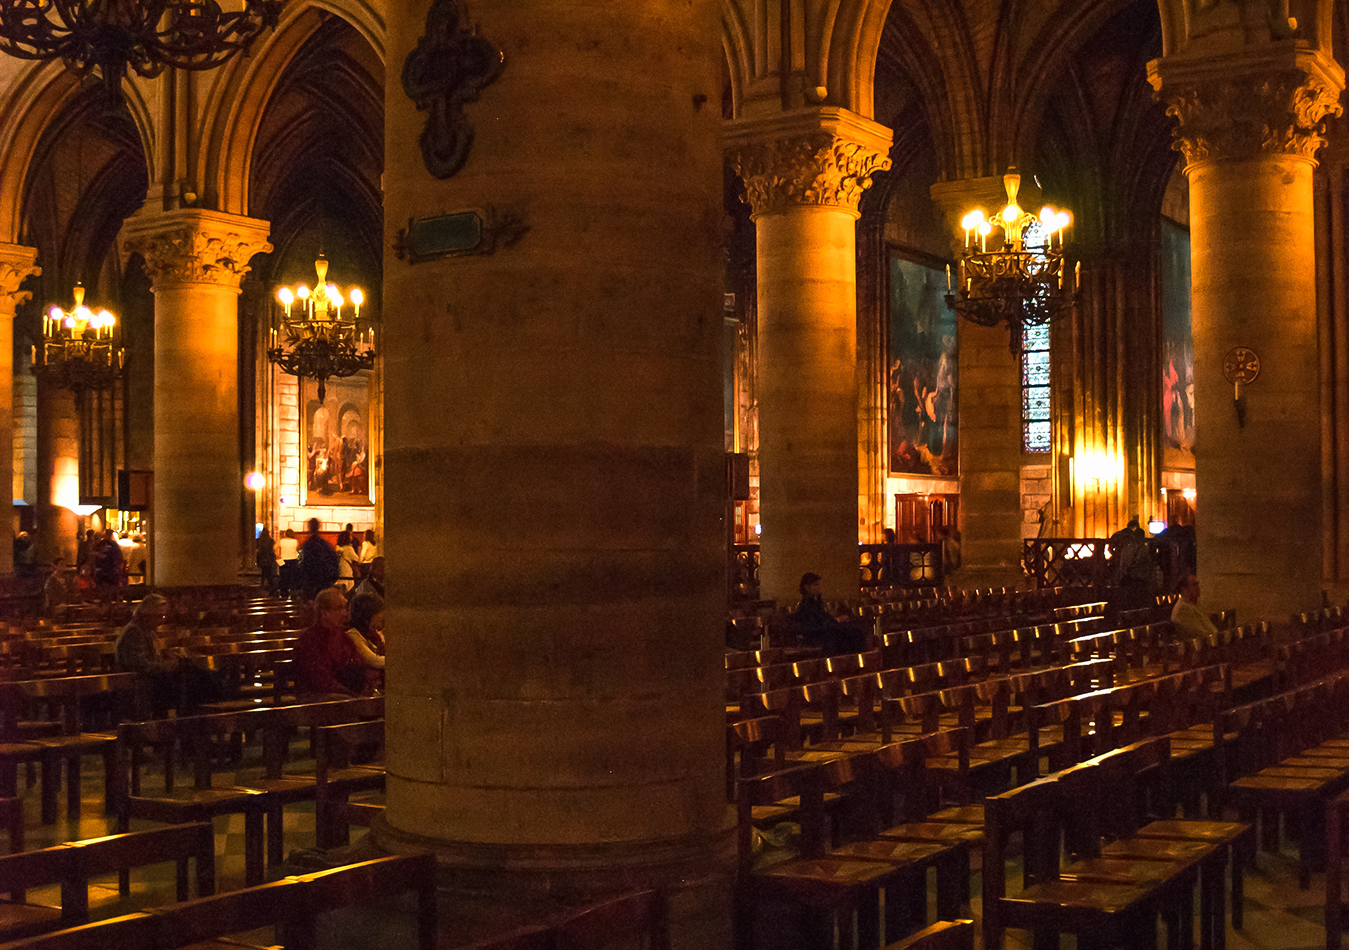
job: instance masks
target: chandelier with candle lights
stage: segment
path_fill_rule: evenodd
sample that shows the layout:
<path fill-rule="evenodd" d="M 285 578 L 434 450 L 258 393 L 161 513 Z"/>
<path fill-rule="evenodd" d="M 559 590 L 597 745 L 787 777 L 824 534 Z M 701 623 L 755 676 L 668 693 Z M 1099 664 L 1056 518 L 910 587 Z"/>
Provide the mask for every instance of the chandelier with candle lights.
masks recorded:
<path fill-rule="evenodd" d="M 166 66 L 190 70 L 211 69 L 249 47 L 264 30 L 277 25 L 281 0 L 243 0 L 241 9 L 225 12 L 217 0 L 0 0 L 0 52 L 22 59 L 41 60 L 61 59 L 82 76 L 97 67 L 111 99 L 121 95 L 121 84 L 129 69 L 146 78 L 157 76 Z"/>
<path fill-rule="evenodd" d="M 359 287 L 351 286 L 344 297 L 336 285 L 327 282 L 328 262 L 321 254 L 314 264 L 318 278 L 313 290 L 305 285 L 278 288 L 277 299 L 281 307 L 277 321 L 271 328 L 267 358 L 287 374 L 316 379 L 320 403 L 326 398 L 326 381 L 330 378 L 344 378 L 373 367 L 376 355 L 374 344 L 375 326 L 368 316 L 362 317 L 363 292 Z"/>
<path fill-rule="evenodd" d="M 42 345 L 32 347 L 33 373 L 54 385 L 79 394 L 89 390 L 106 389 L 124 373 L 125 351 L 114 335 L 116 317 L 105 308 L 95 312 L 84 304 L 85 288 L 77 283 L 74 288 L 74 307 L 68 311 L 53 305 L 43 317 Z"/>
<path fill-rule="evenodd" d="M 982 326 L 1008 325 L 1012 353 L 1020 352 L 1025 327 L 1045 324 L 1074 305 L 1081 264 L 1068 275 L 1062 233 L 1071 222 L 1070 214 L 1046 206 L 1038 216 L 1022 210 L 1016 203 L 1021 177 L 1012 169 L 1003 178 L 1008 201 L 1005 208 L 986 218 L 982 208 L 969 212 L 962 221 L 965 240 L 959 263 L 959 286 L 951 289 L 949 267 L 947 303 L 962 317 Z M 1001 238 L 993 237 L 994 228 L 1001 231 Z"/>

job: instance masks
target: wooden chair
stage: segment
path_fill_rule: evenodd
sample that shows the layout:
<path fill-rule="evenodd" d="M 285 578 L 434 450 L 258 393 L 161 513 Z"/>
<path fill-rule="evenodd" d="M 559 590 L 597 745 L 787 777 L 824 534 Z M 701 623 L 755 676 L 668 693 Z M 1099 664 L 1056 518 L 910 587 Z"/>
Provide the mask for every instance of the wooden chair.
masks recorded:
<path fill-rule="evenodd" d="M 63 764 L 65 769 L 68 819 L 75 820 L 80 816 L 82 793 L 81 761 L 85 755 L 98 755 L 103 759 L 105 782 L 105 810 L 112 812 L 111 789 L 115 786 L 116 732 L 86 732 L 83 728 L 83 705 L 96 696 L 108 696 L 113 725 L 122 718 L 145 718 L 148 705 L 141 679 L 136 673 L 113 674 L 24 681 L 3 685 L 0 689 L 17 691 L 28 704 L 41 703 L 58 713 L 62 726 L 60 735 L 32 739 L 41 749 L 42 778 L 41 817 L 44 825 L 56 822 L 58 791 Z"/>
<path fill-rule="evenodd" d="M 351 793 L 383 791 L 385 781 L 383 762 L 385 727 L 384 719 L 325 726 L 316 729 L 317 766 L 315 780 L 315 801 L 316 831 L 319 848 L 345 847 L 349 842 L 348 818 Z M 374 755 L 366 763 L 356 762 L 357 751 Z M 377 803 L 366 801 L 357 804 L 371 805 Z"/>
<path fill-rule="evenodd" d="M 234 786 L 217 787 L 213 785 L 212 740 L 228 739 L 246 729 L 246 714 L 229 714 L 121 724 L 118 735 L 117 813 L 119 831 L 128 832 L 132 818 L 172 823 L 208 821 L 221 814 L 244 814 L 245 824 L 245 880 L 251 886 L 262 882 L 264 870 L 264 817 L 272 804 L 266 791 Z M 143 791 L 140 774 L 146 745 L 158 750 L 163 766 L 163 788 L 157 795 Z M 175 759 L 180 748 L 192 758 L 194 780 L 190 789 L 179 786 Z M 125 879 L 121 882 L 124 890 L 130 885 Z"/>
<path fill-rule="evenodd" d="M 984 946 L 988 950 L 1002 950 L 1004 932 L 1008 927 L 1030 930 L 1035 946 L 1055 946 L 1060 932 L 1075 933 L 1095 947 L 1131 946 L 1150 947 L 1155 940 L 1156 917 L 1162 911 L 1162 895 L 1152 883 L 1113 881 L 1069 881 L 1061 878 L 1062 818 L 1071 805 L 1052 776 L 988 799 L 985 805 L 985 849 L 982 873 Z M 1019 893 L 1008 891 L 1007 876 L 1010 837 L 1020 831 L 1023 843 L 1023 885 Z"/>
<path fill-rule="evenodd" d="M 737 800 L 738 815 L 737 848 L 739 854 L 735 905 L 736 945 L 741 950 L 752 950 L 757 912 L 765 901 L 789 904 L 804 912 L 802 926 L 813 946 L 832 947 L 836 922 L 841 931 L 843 947 L 849 946 L 856 931 L 862 947 L 875 948 L 880 942 L 880 889 L 897 882 L 895 869 L 886 863 L 828 857 L 829 837 L 824 803 L 825 777 L 819 764 L 799 766 L 762 776 L 740 779 Z M 755 855 L 752 809 L 755 805 L 770 804 L 794 797 L 800 799 L 801 855 L 780 860 Z"/>
<path fill-rule="evenodd" d="M 1326 950 L 1340 950 L 1343 940 L 1345 915 L 1344 883 L 1346 877 L 1345 856 L 1349 849 L 1349 792 L 1344 792 L 1328 801 L 1326 812 L 1327 852 L 1325 894 L 1325 910 Z"/>
<path fill-rule="evenodd" d="M 211 824 L 201 823 L 79 841 L 48 848 L 0 857 L 0 878 L 12 887 L 10 902 L 0 902 L 0 939 L 12 939 L 85 923 L 89 918 L 88 883 L 91 877 L 171 861 L 177 865 L 177 896 L 180 901 L 189 899 L 188 860 L 195 862 L 198 895 L 214 893 L 214 839 Z M 59 883 L 61 891 L 59 907 L 26 902 L 24 895 L 26 889 Z"/>
<path fill-rule="evenodd" d="M 382 858 L 301 876 L 295 879 L 302 887 L 299 907 L 290 909 L 286 946 L 295 950 L 318 950 L 319 916 L 336 909 L 374 901 L 389 901 L 409 891 L 416 893 L 418 945 L 421 950 L 435 950 L 437 942 L 436 862 L 431 854 Z M 593 922 L 594 929 L 601 930 L 606 920 L 601 916 Z M 613 917 L 622 918 L 621 914 L 615 910 Z"/>

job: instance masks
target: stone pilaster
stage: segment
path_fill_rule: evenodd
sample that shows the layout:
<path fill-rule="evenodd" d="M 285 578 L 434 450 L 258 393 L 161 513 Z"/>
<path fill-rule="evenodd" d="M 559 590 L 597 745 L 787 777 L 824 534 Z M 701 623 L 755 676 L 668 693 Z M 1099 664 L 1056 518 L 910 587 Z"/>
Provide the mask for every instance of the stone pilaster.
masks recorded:
<path fill-rule="evenodd" d="M 807 572 L 820 573 L 827 598 L 855 597 L 859 582 L 856 225 L 859 201 L 874 173 L 889 168 L 890 130 L 840 108 L 805 109 L 765 119 L 739 121 L 728 127 L 728 150 L 744 182 L 756 227 L 758 298 L 761 509 L 761 593 L 784 604 L 797 600 L 800 577 Z"/>
<path fill-rule="evenodd" d="M 9 527 L 13 521 L 14 476 L 13 427 L 13 325 L 16 307 L 31 297 L 31 292 L 20 288 L 27 277 L 41 275 L 41 269 L 36 266 L 37 249 L 11 244 L 0 244 L 0 522 Z M 12 546 L 0 542 L 0 575 L 12 571 Z"/>
<path fill-rule="evenodd" d="M 1237 607 L 1239 620 L 1285 619 L 1289 613 L 1319 607 L 1322 578 L 1320 401 L 1312 173 L 1324 116 L 1338 113 L 1344 72 L 1325 55 L 1289 43 L 1225 56 L 1165 58 L 1149 64 L 1149 79 L 1178 123 L 1175 145 L 1185 156 L 1191 208 L 1193 333 L 1195 346 L 1197 523 L 1199 567 L 1208 602 L 1214 607 Z M 1251 349 L 1260 357 L 1260 378 L 1244 388 L 1245 426 L 1240 425 L 1234 406 L 1235 387 L 1223 377 L 1224 359 L 1236 346 Z"/>
<path fill-rule="evenodd" d="M 239 514 L 243 473 L 239 449 L 238 384 L 238 298 L 241 281 L 254 254 L 270 251 L 268 222 L 213 212 L 187 209 L 155 215 L 139 215 L 128 220 L 122 231 L 122 254 L 140 253 L 153 283 L 155 297 L 154 494 L 152 513 L 154 582 L 160 586 L 237 583 L 240 562 Z"/>

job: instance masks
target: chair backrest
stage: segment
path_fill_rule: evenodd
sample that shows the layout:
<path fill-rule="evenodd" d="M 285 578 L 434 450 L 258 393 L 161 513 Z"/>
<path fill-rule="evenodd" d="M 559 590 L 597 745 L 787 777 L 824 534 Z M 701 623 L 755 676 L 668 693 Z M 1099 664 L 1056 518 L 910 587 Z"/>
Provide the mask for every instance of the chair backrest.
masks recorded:
<path fill-rule="evenodd" d="M 622 938 L 641 937 L 644 950 L 671 950 L 667 896 L 661 891 L 647 890 L 603 901 L 582 910 L 554 927 L 554 950 L 606 950 Z M 632 946 L 626 941 L 623 946 Z"/>
<path fill-rule="evenodd" d="M 154 910 L 158 925 L 155 942 L 144 945 L 164 950 L 217 939 L 227 935 L 276 926 L 285 922 L 303 905 L 302 887 L 295 878 L 288 879 L 177 904 Z"/>
<path fill-rule="evenodd" d="M 161 921 L 155 913 L 139 912 L 90 924 L 73 927 L 5 944 L 7 950 L 96 950 L 130 948 L 145 950 L 157 947 L 160 939 Z"/>
<path fill-rule="evenodd" d="M 909 937 L 888 945 L 884 950 L 973 950 L 974 944 L 975 926 L 973 920 L 958 920 L 956 921 L 940 921 Z"/>
<path fill-rule="evenodd" d="M 316 920 L 318 915 L 330 910 L 376 900 L 385 901 L 412 890 L 418 897 L 418 929 L 420 950 L 435 950 L 437 935 L 436 884 L 436 861 L 431 854 L 385 857 L 301 876 L 295 879 L 302 886 L 302 913 L 291 912 L 287 945 L 295 950 L 313 950 L 316 946 Z"/>

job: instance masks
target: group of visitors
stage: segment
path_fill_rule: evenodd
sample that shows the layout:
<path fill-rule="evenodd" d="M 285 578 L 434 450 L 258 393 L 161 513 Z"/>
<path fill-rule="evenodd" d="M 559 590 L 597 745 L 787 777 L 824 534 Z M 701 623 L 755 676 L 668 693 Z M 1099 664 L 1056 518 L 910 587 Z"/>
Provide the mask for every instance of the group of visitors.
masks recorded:
<path fill-rule="evenodd" d="M 261 531 L 256 542 L 256 560 L 263 586 L 283 596 L 298 594 L 305 600 L 313 600 L 320 590 L 336 585 L 350 591 L 355 590 L 357 577 L 367 578 L 375 572 L 374 561 L 380 560 L 380 583 L 382 592 L 382 563 L 373 530 L 364 531 L 358 550 L 354 526 L 348 523 L 338 536 L 335 546 L 322 536 L 318 519 L 312 517 L 308 523 L 308 533 L 302 543 L 297 539 L 293 529 L 287 528 L 279 539 L 275 539 L 265 526 Z"/>
<path fill-rule="evenodd" d="M 301 635 L 296 651 L 296 694 L 303 701 L 371 695 L 383 688 L 384 654 L 384 603 L 382 597 L 370 590 L 354 593 L 349 602 L 342 588 L 333 586 L 320 591 L 314 601 L 314 621 Z"/>
<path fill-rule="evenodd" d="M 76 601 L 90 592 L 114 591 L 127 585 L 129 570 L 143 575 L 145 568 L 145 547 L 143 539 L 138 533 L 123 541 L 113 529 L 107 529 L 101 534 L 91 529 L 78 539 L 76 553 L 76 570 L 72 577 L 66 557 L 59 555 L 52 557 L 51 569 L 43 585 L 43 607 L 46 615 L 51 616 L 59 606 Z"/>

